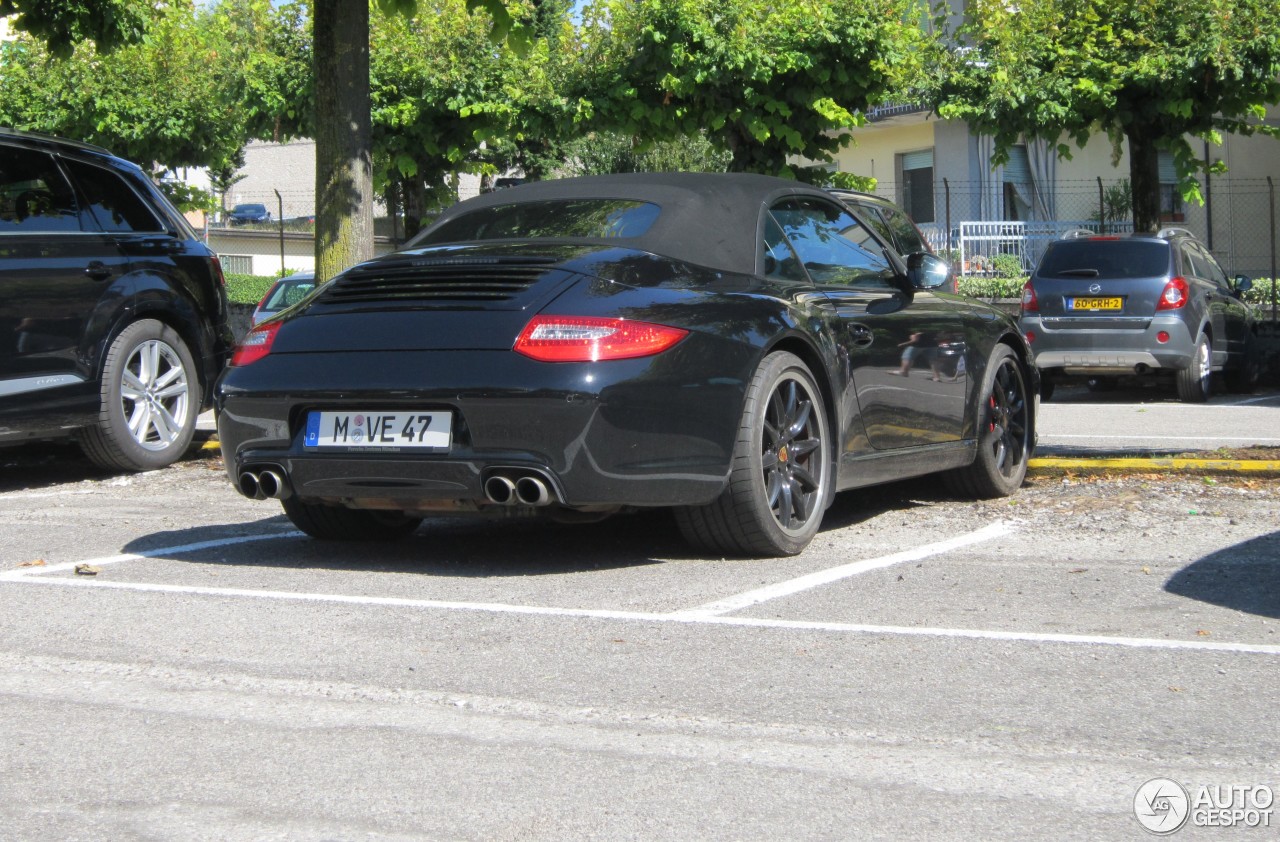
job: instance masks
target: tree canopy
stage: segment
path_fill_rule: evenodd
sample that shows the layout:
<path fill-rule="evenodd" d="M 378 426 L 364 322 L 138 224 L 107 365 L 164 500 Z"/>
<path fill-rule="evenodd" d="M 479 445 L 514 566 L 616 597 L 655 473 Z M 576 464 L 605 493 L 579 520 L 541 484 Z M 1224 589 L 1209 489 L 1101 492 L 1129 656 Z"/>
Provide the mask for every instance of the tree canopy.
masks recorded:
<path fill-rule="evenodd" d="M 612 130 L 654 142 L 705 133 L 712 142 L 730 153 L 732 170 L 810 176 L 790 162 L 797 157 L 824 162 L 850 138 L 849 130 L 863 122 L 862 112 L 889 97 L 918 58 L 927 37 L 918 14 L 920 5 L 910 0 L 868 0 L 856 4 L 836 0 L 778 3 L 761 0 L 604 0 L 587 19 L 589 49 L 582 62 L 587 70 L 582 98 L 591 104 L 591 127 Z"/>
<path fill-rule="evenodd" d="M 1280 101 L 1280 0 L 1182 0 L 1176 3 L 1136 0 L 971 0 L 957 38 L 961 45 L 930 95 L 941 116 L 966 120 L 974 131 L 993 136 L 1000 156 L 1022 137 L 1047 139 L 1058 144 L 1059 154 L 1070 155 L 1069 139 L 1081 147 L 1099 129 L 1111 136 L 1117 157 L 1127 139 L 1136 230 L 1155 230 L 1159 216 L 1158 151 L 1173 153 L 1186 197 L 1199 197 L 1193 174 L 1201 164 L 1186 140 L 1187 134 L 1218 142 L 1221 132 L 1275 131 L 1260 123 L 1266 105 Z"/>
<path fill-rule="evenodd" d="M 65 136 L 110 147 L 116 153 L 151 167 L 214 166 L 227 162 L 243 144 L 247 128 L 241 94 L 244 85 L 236 50 L 211 13 L 164 7 L 150 23 L 140 41 L 119 47 L 106 56 L 91 43 L 79 43 L 64 57 L 51 55 L 40 40 L 27 36 L 2 45 L 4 73 L 0 75 L 0 123 L 18 128 Z"/>

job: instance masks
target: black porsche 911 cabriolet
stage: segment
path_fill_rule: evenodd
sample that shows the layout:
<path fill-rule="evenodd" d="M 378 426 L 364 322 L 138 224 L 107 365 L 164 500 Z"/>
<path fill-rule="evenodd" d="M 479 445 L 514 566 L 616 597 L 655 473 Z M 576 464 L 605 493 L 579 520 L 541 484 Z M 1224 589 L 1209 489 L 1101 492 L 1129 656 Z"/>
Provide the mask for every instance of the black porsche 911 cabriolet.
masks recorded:
<path fill-rule="evenodd" d="M 317 288 L 305 301 L 251 329 L 217 385 L 218 430 L 228 472 L 241 494 L 279 499 L 292 523 L 318 539 L 386 539 L 410 534 L 425 516 L 541 514 L 566 520 L 587 520 L 644 507 L 671 507 L 684 536 L 703 551 L 739 555 L 795 555 L 810 542 L 837 491 L 939 471 L 963 495 L 1007 496 L 1021 485 L 1035 441 L 1037 370 L 1013 319 L 985 304 L 935 290 L 948 282 L 948 265 L 928 253 L 899 256 L 835 198 L 816 188 L 760 175 L 634 174 L 547 181 L 482 195 L 454 206 L 400 251 L 356 266 Z"/>

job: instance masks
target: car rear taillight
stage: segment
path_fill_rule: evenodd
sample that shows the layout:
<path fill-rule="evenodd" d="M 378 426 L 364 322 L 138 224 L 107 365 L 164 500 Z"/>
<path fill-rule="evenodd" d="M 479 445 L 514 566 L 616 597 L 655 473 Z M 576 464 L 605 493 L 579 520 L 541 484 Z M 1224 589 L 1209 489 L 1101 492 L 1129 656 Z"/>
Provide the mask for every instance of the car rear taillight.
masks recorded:
<path fill-rule="evenodd" d="M 225 278 L 225 274 L 221 265 L 220 260 L 217 255 L 212 255 L 211 259 L 214 272 L 215 279 L 219 286 L 225 287 L 226 283 Z"/>
<path fill-rule="evenodd" d="M 1021 308 L 1023 312 L 1038 312 L 1038 300 L 1032 283 L 1029 279 L 1023 286 L 1022 303 Z"/>
<path fill-rule="evenodd" d="M 1189 296 L 1189 286 L 1183 277 L 1175 277 L 1168 281 L 1157 302 L 1156 311 L 1179 309 L 1187 303 Z"/>
<path fill-rule="evenodd" d="M 651 323 L 614 318 L 551 316 L 540 315 L 532 318 L 516 340 L 513 351 L 542 362 L 582 362 L 627 359 L 655 355 L 675 345 L 689 333 L 685 330 Z"/>
<path fill-rule="evenodd" d="M 237 346 L 230 362 L 230 366 L 245 366 L 264 358 L 269 354 L 281 325 L 278 321 L 261 325 L 252 329 Z"/>

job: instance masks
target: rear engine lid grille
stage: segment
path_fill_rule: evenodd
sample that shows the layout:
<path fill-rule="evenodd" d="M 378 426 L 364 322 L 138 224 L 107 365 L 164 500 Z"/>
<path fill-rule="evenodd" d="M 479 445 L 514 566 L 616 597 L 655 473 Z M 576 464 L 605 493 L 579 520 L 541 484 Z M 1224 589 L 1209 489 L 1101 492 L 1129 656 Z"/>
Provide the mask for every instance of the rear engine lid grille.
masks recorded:
<path fill-rule="evenodd" d="M 554 269 L 559 259 L 551 257 L 452 257 L 440 256 L 376 261 L 356 267 L 336 279 L 315 304 L 324 309 L 405 308 L 478 308 L 521 309 L 540 282 L 553 276 L 563 282 L 569 274 Z"/>

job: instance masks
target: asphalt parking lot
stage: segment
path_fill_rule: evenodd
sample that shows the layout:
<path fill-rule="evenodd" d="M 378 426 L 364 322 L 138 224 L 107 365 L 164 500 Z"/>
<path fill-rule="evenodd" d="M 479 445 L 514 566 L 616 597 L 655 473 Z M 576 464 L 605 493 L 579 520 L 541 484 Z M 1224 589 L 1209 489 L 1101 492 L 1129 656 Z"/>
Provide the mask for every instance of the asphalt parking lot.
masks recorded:
<path fill-rule="evenodd" d="M 324 545 L 298 535 L 272 502 L 250 502 L 232 492 L 215 450 L 198 450 L 169 470 L 128 476 L 100 475 L 66 446 L 0 452 L 0 770 L 0 824 L 15 839 L 751 839 L 1144 838 L 1133 802 L 1141 784 L 1159 777 L 1179 782 L 1194 800 L 1201 787 L 1280 787 L 1274 697 L 1280 654 L 1280 475 L 1266 471 L 1204 472 L 1149 465 L 1096 471 L 1045 463 L 1013 499 L 976 503 L 949 497 L 927 478 L 841 495 L 814 545 L 797 558 L 738 561 L 691 554 L 661 511 L 571 527 L 525 522 L 432 521 L 402 545 Z M 1226 456 L 1220 448 L 1280 445 L 1277 394 L 1215 400 L 1213 415 L 1151 395 L 1138 401 L 1068 391 L 1044 407 L 1044 458 L 1159 455 Z M 1275 838 L 1275 826 L 1201 827 L 1193 814 L 1180 838 Z"/>

